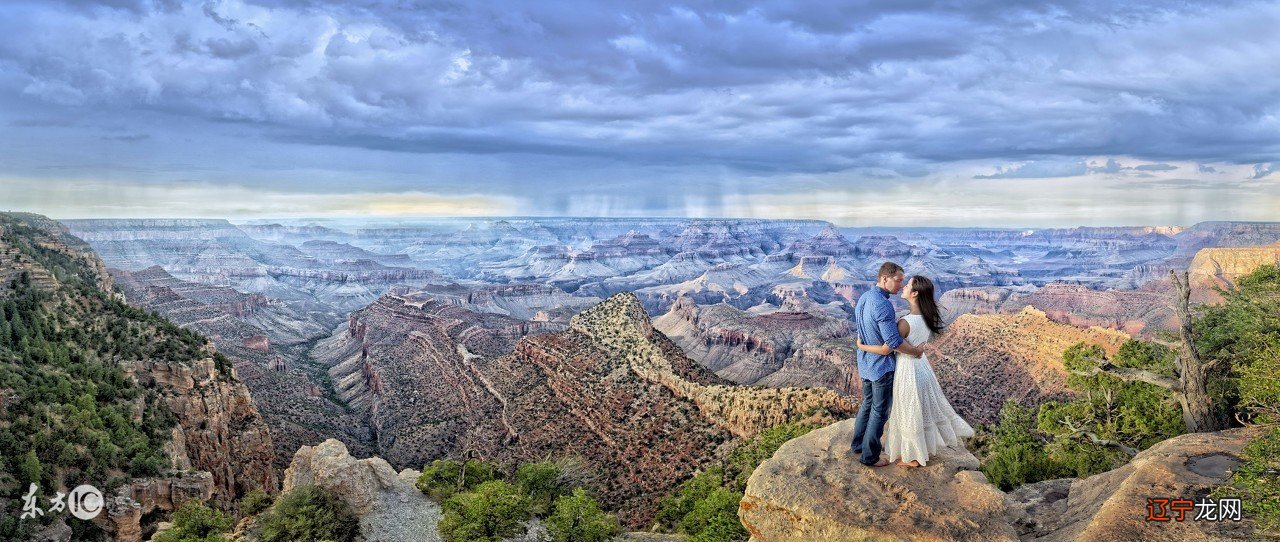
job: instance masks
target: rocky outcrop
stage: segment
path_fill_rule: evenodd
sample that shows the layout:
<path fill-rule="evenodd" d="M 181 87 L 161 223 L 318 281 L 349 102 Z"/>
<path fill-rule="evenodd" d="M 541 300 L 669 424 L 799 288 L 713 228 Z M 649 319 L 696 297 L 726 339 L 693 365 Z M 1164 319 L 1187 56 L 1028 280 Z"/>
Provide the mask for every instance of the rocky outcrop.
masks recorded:
<path fill-rule="evenodd" d="M 760 465 L 751 475 L 739 509 L 739 518 L 752 536 L 752 542 L 835 542 L 885 540 L 977 541 L 1016 541 L 1016 531 L 1005 522 L 1004 494 L 984 479 L 975 456 L 962 449 L 943 448 L 925 467 L 910 469 L 894 466 L 874 468 L 861 465 L 849 449 L 855 420 L 848 419 L 785 443 L 771 458 Z"/>
<path fill-rule="evenodd" d="M 229 287 L 195 283 L 178 279 L 159 266 L 154 266 L 138 271 L 130 272 L 112 268 L 111 274 L 123 291 L 128 303 L 161 313 L 178 324 L 195 329 L 212 338 L 224 348 L 234 345 L 265 352 L 270 351 L 272 343 L 284 344 L 297 344 L 311 337 L 324 333 L 330 324 L 328 320 L 299 310 L 287 303 L 259 294 L 241 292 Z"/>
<path fill-rule="evenodd" d="M 142 518 L 158 510 L 172 512 L 189 500 L 205 502 L 212 498 L 215 490 L 215 481 L 210 473 L 200 471 L 191 473 L 179 473 L 166 477 L 135 479 L 119 489 L 113 494 L 104 496 L 104 511 L 93 520 L 117 542 L 137 542 L 143 539 L 144 529 Z"/>
<path fill-rule="evenodd" d="M 1274 244 L 1263 246 L 1223 248 L 1206 248 L 1197 252 L 1188 269 L 1193 289 L 1193 301 L 1204 302 L 1218 302 L 1222 297 L 1216 292 L 1216 288 L 1230 289 L 1238 279 L 1265 265 L 1280 265 L 1280 241 Z"/>
<path fill-rule="evenodd" d="M 912 469 L 898 467 L 870 468 L 857 463 L 849 449 L 854 420 L 845 420 L 785 443 L 776 453 L 753 472 L 739 508 L 739 518 L 751 533 L 753 542 L 802 541 L 876 541 L 880 540 L 1065 542 L 1127 540 L 1137 541 L 1249 539 L 1255 535 L 1249 522 L 1192 521 L 1194 510 L 1182 521 L 1146 522 L 1148 498 L 1196 500 L 1228 479 L 1246 442 L 1262 433 L 1259 427 L 1183 435 L 1154 445 L 1120 468 L 1086 478 L 1053 480 L 1028 485 L 1006 494 L 987 482 L 973 456 L 961 448 L 942 448 L 926 466 Z"/>
<path fill-rule="evenodd" d="M 1051 320 L 1079 327 L 1094 326 L 1117 330 L 1130 335 L 1151 336 L 1162 331 L 1176 331 L 1178 323 L 1172 307 L 1173 293 L 1167 289 L 1156 289 L 1154 284 L 1142 290 L 1101 290 L 1065 283 L 1050 283 L 1032 293 L 1019 297 L 1008 305 L 1032 306 L 1044 312 Z"/>
<path fill-rule="evenodd" d="M 159 390 L 162 399 L 177 417 L 179 425 L 174 431 L 170 449 L 186 450 L 186 457 L 175 459 L 192 468 L 211 473 L 213 481 L 212 504 L 228 508 L 233 500 L 254 489 L 273 491 L 277 486 L 277 478 L 272 466 L 275 452 L 267 426 L 257 410 L 247 388 L 231 374 L 221 374 L 213 359 L 207 358 L 187 364 L 170 363 L 160 360 L 149 360 L 125 366 L 126 371 L 141 384 Z"/>
<path fill-rule="evenodd" d="M 78 361 L 87 358 L 116 364 L 138 387 L 132 389 L 132 423 L 145 427 L 149 438 L 141 443 L 159 447 L 169 464 L 154 466 L 163 476 L 124 480 L 122 488 L 107 497 L 107 514 L 99 516 L 100 525 L 119 540 L 138 540 L 152 528 L 156 511 L 171 511 L 187 500 L 195 499 L 228 510 L 235 499 L 252 489 L 274 491 L 276 484 L 271 437 L 244 384 L 238 381 L 230 364 L 216 357 L 216 347 L 152 315 L 118 306 L 106 268 L 85 243 L 67 234 L 63 228 L 43 217 L 0 214 L 0 255 L 10 256 L 24 273 L 41 268 L 50 280 L 42 284 L 31 279 L 31 288 L 49 288 L 45 300 L 50 317 L 68 337 L 93 337 L 92 344 L 67 343 L 71 364 L 48 364 L 65 377 L 84 371 Z M 135 334 L 163 347 L 150 350 L 112 347 L 102 330 Z M 83 465 L 65 459 L 40 457 L 54 480 L 74 480 Z M 96 446 L 103 449 L 131 450 L 117 455 L 137 457 L 138 440 L 120 441 L 126 433 L 106 432 Z M 154 432 L 155 419 L 143 416 L 168 409 L 177 423 L 167 434 Z M 118 459 L 97 458 L 98 467 L 107 469 L 105 475 L 115 478 L 138 469 L 123 469 Z M 111 378 L 111 390 L 124 388 L 115 376 L 98 370 L 80 378 Z M 98 404 L 125 400 L 123 395 L 96 398 Z M 76 349 L 97 350 L 96 356 Z M 107 480 L 87 480 L 100 485 Z M 9 258 L 0 258 L 1 269 Z"/>
<path fill-rule="evenodd" d="M 1175 269 L 1185 269 L 1193 260 L 1195 256 L 1201 249 L 1219 247 L 1246 247 L 1270 245 L 1280 240 L 1280 222 L 1224 222 L 1212 221 L 1198 223 L 1178 234 L 1175 238 L 1177 245 L 1177 252 L 1165 262 Z"/>
<path fill-rule="evenodd" d="M 669 357 L 654 343 L 655 333 L 647 314 L 633 293 L 625 292 L 616 295 L 574 317 L 570 328 L 594 339 L 607 349 L 624 356 L 631 369 L 640 376 L 664 386 L 676 395 L 692 401 L 714 422 L 741 437 L 751 437 L 772 426 L 810 415 L 830 415 L 826 410 L 850 412 L 855 410 L 850 400 L 832 391 L 807 388 L 749 389 L 721 385 L 707 385 L 682 378 Z"/>
<path fill-rule="evenodd" d="M 1051 542 L 1106 540 L 1163 541 L 1168 540 L 1200 541 L 1248 538 L 1249 527 L 1234 522 L 1192 521 L 1195 511 L 1189 512 L 1186 521 L 1145 522 L 1147 499 L 1155 498 L 1195 500 L 1226 481 L 1235 467 L 1241 463 L 1240 453 L 1249 440 L 1259 435 L 1260 427 L 1227 430 L 1215 433 L 1196 433 L 1179 436 L 1159 443 L 1140 453 L 1125 465 L 1113 470 L 1083 479 L 1052 480 L 1022 487 L 1010 493 L 1006 499 L 1009 509 L 1006 518 L 1017 530 L 1022 541 Z M 1170 517 L 1176 517 L 1177 513 L 1167 509 Z"/>
<path fill-rule="evenodd" d="M 988 286 L 984 287 L 958 288 L 947 291 L 941 296 L 938 301 L 944 319 L 948 323 L 965 314 L 984 314 L 999 313 L 1009 300 L 1018 296 L 1018 292 L 1006 287 Z"/>
<path fill-rule="evenodd" d="M 410 540 L 428 542 L 441 540 L 437 528 L 441 513 L 439 506 L 424 495 L 414 486 L 420 472 L 408 468 L 396 474 L 388 462 L 378 457 L 355 459 L 349 453 L 345 445 L 333 438 L 315 446 L 303 446 L 297 452 L 285 473 L 283 491 L 287 492 L 300 486 L 313 485 L 330 491 L 345 502 L 359 519 L 361 532 L 366 540 L 406 541 Z"/>

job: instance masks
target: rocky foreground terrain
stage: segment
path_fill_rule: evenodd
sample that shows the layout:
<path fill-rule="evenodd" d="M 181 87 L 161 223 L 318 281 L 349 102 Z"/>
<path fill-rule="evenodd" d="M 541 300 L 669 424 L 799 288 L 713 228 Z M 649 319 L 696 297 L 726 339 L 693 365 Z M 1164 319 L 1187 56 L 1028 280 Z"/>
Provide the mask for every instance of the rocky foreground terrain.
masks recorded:
<path fill-rule="evenodd" d="M 1248 538 L 1248 525 L 1214 521 L 1145 522 L 1147 497 L 1195 499 L 1224 482 L 1239 462 L 1241 450 L 1262 428 L 1242 428 L 1213 433 L 1193 433 L 1169 439 L 1142 452 L 1123 467 L 1087 478 L 1052 480 L 1028 485 L 1006 494 L 986 481 L 974 456 L 962 448 L 943 448 L 928 466 L 910 469 L 893 466 L 875 469 L 859 465 L 848 450 L 853 420 L 845 420 L 788 442 L 752 473 L 738 515 L 756 542 L 831 542 L 857 540 L 1048 541 L 1105 540 L 1211 540 Z"/>

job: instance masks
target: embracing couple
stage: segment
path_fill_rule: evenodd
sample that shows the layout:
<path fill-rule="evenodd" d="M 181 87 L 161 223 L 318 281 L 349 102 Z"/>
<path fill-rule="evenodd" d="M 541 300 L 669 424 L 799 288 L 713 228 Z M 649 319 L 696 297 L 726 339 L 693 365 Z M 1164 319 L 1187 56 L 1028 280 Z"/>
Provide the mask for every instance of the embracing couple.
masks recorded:
<path fill-rule="evenodd" d="M 919 275 L 906 280 L 903 268 L 896 263 L 885 262 L 878 271 L 877 286 L 861 296 L 855 307 L 858 336 L 858 370 L 862 385 L 862 400 L 857 416 L 851 448 L 863 464 L 875 467 L 885 466 L 895 461 L 902 466 L 917 467 L 925 464 L 928 458 L 941 445 L 953 445 L 973 434 L 973 430 L 953 409 L 943 394 L 935 375 L 923 352 L 923 344 L 942 331 L 943 323 L 936 303 L 932 281 Z M 900 320 L 896 319 L 890 296 L 899 293 L 910 304 L 911 312 Z M 880 437 L 887 432 L 883 450 Z M 887 452 L 888 459 L 881 458 L 882 450 Z"/>

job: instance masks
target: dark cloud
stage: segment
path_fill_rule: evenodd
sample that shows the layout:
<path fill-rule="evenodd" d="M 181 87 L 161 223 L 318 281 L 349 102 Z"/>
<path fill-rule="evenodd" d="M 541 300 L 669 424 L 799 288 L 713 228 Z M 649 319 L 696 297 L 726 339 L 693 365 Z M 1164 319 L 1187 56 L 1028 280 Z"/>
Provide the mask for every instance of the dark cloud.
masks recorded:
<path fill-rule="evenodd" d="M 860 172 L 869 177 L 921 177 L 960 160 L 1016 165 L 978 178 L 1028 178 L 1172 171 L 1171 161 L 1270 163 L 1280 154 L 1280 137 L 1272 121 L 1280 108 L 1280 79 L 1264 76 L 1280 63 L 1280 7 L 1272 3 L 1223 3 L 1063 1 L 1038 5 L 988 1 L 730 2 L 495 2 L 252 0 L 15 2 L 0 6 L 0 93 L 32 100 L 47 111 L 33 111 L 30 118 L 58 117 L 86 110 L 127 120 L 138 111 L 245 125 L 245 138 L 403 154 L 540 155 L 559 160 L 567 171 L 579 160 L 606 161 L 626 166 L 721 167 L 748 174 Z M 1087 156 L 1127 156 L 1144 165 L 1085 164 Z"/>

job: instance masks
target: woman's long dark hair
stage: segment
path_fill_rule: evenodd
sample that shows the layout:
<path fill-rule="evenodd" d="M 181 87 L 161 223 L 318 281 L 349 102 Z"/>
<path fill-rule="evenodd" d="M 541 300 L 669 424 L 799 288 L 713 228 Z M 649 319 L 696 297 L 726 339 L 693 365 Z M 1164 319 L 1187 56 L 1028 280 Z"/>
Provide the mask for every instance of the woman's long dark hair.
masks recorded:
<path fill-rule="evenodd" d="M 926 277 L 919 275 L 911 277 L 912 291 L 919 294 L 917 299 L 922 315 L 927 327 L 936 335 L 942 333 L 945 326 L 934 296 L 934 283 Z"/>

